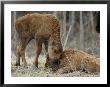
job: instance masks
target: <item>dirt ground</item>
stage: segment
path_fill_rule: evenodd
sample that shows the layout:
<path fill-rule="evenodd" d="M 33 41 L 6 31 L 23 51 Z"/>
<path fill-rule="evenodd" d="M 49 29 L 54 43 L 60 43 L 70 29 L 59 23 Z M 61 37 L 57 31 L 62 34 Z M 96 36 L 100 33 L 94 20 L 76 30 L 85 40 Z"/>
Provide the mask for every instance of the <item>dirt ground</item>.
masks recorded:
<path fill-rule="evenodd" d="M 29 66 L 23 67 L 21 62 L 21 66 L 16 66 L 14 65 L 15 63 L 16 58 L 15 55 L 12 55 L 12 57 L 11 61 L 12 59 L 11 64 L 11 76 L 14 77 L 99 77 L 100 75 L 100 73 L 87 73 L 79 71 L 75 71 L 71 73 L 67 73 L 63 74 L 53 73 L 50 68 L 46 68 L 44 67 L 45 61 L 45 56 L 40 56 L 39 59 L 39 67 L 37 68 L 34 66 L 33 65 L 34 57 L 30 58 L 26 57 L 26 58 L 28 65 Z"/>

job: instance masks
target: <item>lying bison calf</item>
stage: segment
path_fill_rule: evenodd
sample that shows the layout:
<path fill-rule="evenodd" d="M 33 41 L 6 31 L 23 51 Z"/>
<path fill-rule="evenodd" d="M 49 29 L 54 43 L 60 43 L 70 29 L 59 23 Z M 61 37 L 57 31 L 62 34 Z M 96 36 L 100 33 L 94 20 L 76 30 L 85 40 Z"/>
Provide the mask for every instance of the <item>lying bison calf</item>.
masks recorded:
<path fill-rule="evenodd" d="M 99 58 L 97 58 L 80 50 L 74 49 L 66 49 L 68 50 L 64 50 L 59 60 L 58 60 L 52 64 L 52 63 L 48 61 L 48 66 L 52 68 L 53 71 L 57 71 L 57 73 L 65 73 L 75 71 L 79 71 L 80 70 L 85 71 L 89 73 L 89 72 L 93 73 L 94 72 L 100 72 L 100 62 Z"/>
<path fill-rule="evenodd" d="M 16 21 L 15 25 L 17 33 L 17 41 L 18 39 L 16 50 L 17 59 L 16 61 L 16 65 L 20 65 L 20 56 L 22 59 L 25 66 L 27 63 L 25 57 L 25 49 L 29 42 L 33 39 L 37 40 L 36 41 L 36 55 L 34 63 L 35 66 L 38 67 L 38 58 L 41 52 L 42 48 L 42 44 L 44 43 L 46 51 L 50 59 L 54 60 L 55 59 L 59 59 L 60 56 L 62 51 L 62 47 L 60 39 L 60 27 L 58 19 L 54 16 L 49 14 L 44 14 L 35 13 L 31 14 L 28 14 L 24 16 L 18 18 Z M 48 56 L 47 59 L 48 61 Z"/>

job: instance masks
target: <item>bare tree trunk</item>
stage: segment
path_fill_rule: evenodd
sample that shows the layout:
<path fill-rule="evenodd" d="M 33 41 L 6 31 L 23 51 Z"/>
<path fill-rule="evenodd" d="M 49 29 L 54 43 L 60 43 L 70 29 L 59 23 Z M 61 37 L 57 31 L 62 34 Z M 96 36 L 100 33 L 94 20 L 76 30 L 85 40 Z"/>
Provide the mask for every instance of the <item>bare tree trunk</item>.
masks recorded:
<path fill-rule="evenodd" d="M 53 16 L 54 14 L 57 18 L 58 14 L 57 11 L 53 11 Z"/>
<path fill-rule="evenodd" d="M 16 11 L 14 11 L 14 28 L 15 30 L 15 26 L 16 18 Z"/>
<path fill-rule="evenodd" d="M 92 43 L 92 47 L 94 50 L 95 40 L 94 42 L 95 38 L 95 28 L 93 16 L 93 12 L 91 10 L 90 15 L 91 25 L 92 29 L 91 27 L 92 31 L 91 29 L 92 33 L 91 31 L 92 35 L 92 41 L 91 39 Z M 92 52 L 93 54 L 93 49 Z"/>
<path fill-rule="evenodd" d="M 84 32 L 83 23 L 83 19 L 82 14 L 83 16 L 82 11 L 80 11 L 80 46 L 83 51 L 84 47 Z"/>
<path fill-rule="evenodd" d="M 70 34 L 70 33 L 73 29 L 73 33 L 74 32 L 73 28 L 74 30 L 74 12 L 71 12 L 69 16 L 69 23 L 70 21 L 69 26 L 70 26 L 66 36 L 63 48 L 65 49 L 67 44 L 68 38 Z M 73 41 L 74 41 L 74 40 L 73 39 Z"/>
<path fill-rule="evenodd" d="M 74 33 L 74 24 L 75 19 L 74 15 L 75 17 L 75 13 L 76 12 L 72 11 L 71 16 L 71 23 L 73 31 Z"/>
<path fill-rule="evenodd" d="M 62 28 L 62 38 L 61 36 L 62 43 L 64 41 L 66 34 L 66 12 L 64 10 L 63 14 L 63 18 L 62 23 L 63 21 Z"/>
<path fill-rule="evenodd" d="M 14 11 L 14 22 L 13 20 L 14 26 L 13 25 L 14 29 L 13 27 L 15 33 L 14 33 L 15 45 L 17 42 L 17 35 L 16 37 L 17 33 L 16 31 L 15 27 L 16 29 L 15 24 L 17 16 L 16 11 Z"/>
<path fill-rule="evenodd" d="M 16 11 L 12 11 L 14 12 L 11 12 L 12 17 L 11 24 L 11 41 L 12 47 L 11 48 L 13 52 L 15 52 L 16 42 L 17 41 L 16 36 L 15 24 L 16 20 Z"/>
<path fill-rule="evenodd" d="M 72 11 L 71 16 L 71 20 L 72 32 L 73 37 L 74 35 L 75 30 L 74 26 L 75 22 L 75 13 L 76 12 Z M 75 37 L 74 37 L 73 38 L 71 42 L 72 42 L 73 46 L 75 46 Z"/>
<path fill-rule="evenodd" d="M 64 19 L 62 15 L 63 15 L 63 12 L 59 11 L 58 13 L 59 17 L 57 18 L 59 18 L 60 26 L 60 33 L 61 41 L 63 44 L 63 40 L 62 39 L 64 30 L 63 27 L 63 23 Z"/>
<path fill-rule="evenodd" d="M 67 45 L 68 38 L 70 34 L 70 32 L 72 28 L 72 25 L 71 27 L 70 25 L 69 30 L 65 39 L 65 40 L 63 48 L 64 50 L 66 47 L 66 43 Z"/>

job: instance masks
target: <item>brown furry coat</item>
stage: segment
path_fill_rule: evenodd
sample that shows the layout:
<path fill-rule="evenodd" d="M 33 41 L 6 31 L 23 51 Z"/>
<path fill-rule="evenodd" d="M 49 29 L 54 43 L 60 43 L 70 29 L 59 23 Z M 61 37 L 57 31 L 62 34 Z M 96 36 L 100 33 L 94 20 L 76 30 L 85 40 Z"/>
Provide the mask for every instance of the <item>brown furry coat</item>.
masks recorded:
<path fill-rule="evenodd" d="M 85 71 L 89 73 L 89 72 L 93 73 L 94 72 L 100 72 L 100 62 L 99 58 L 96 58 L 96 57 L 89 54 L 80 50 L 74 49 L 67 49 L 63 51 L 59 64 L 60 65 L 56 68 L 57 67 L 53 67 L 53 71 L 54 70 L 56 69 L 57 73 L 65 73 L 75 71 L 79 71 L 80 70 Z"/>
<path fill-rule="evenodd" d="M 16 25 L 16 29 L 18 37 L 17 48 L 16 53 L 17 51 L 17 58 L 16 65 L 20 65 L 20 58 L 21 56 L 24 64 L 25 65 L 27 64 L 25 58 L 25 49 L 29 42 L 33 39 L 37 40 L 36 41 L 36 57 L 34 63 L 38 68 L 38 58 L 41 52 L 42 48 L 42 45 L 44 42 L 45 48 L 49 56 L 49 58 L 56 59 L 54 58 L 59 58 L 60 54 L 61 51 L 62 53 L 62 47 L 60 39 L 60 27 L 58 19 L 54 16 L 50 14 L 44 14 L 34 13 L 32 14 L 28 14 L 17 19 L 15 25 Z"/>

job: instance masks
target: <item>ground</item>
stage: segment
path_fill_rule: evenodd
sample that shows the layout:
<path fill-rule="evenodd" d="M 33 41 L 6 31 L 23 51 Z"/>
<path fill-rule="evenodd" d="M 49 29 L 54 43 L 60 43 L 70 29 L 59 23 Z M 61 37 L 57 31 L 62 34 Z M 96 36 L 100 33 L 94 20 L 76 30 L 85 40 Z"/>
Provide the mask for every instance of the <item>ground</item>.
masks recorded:
<path fill-rule="evenodd" d="M 63 74 L 53 73 L 50 68 L 46 69 L 44 66 L 45 62 L 45 56 L 42 56 L 42 54 L 39 58 L 39 66 L 40 67 L 36 68 L 32 65 L 34 57 L 30 58 L 26 57 L 26 58 L 28 65 L 27 67 L 20 66 L 16 66 L 14 65 L 15 63 L 15 59 L 16 61 L 15 57 L 16 59 L 15 55 L 12 54 L 12 58 L 11 61 L 12 59 L 11 64 L 11 76 L 14 77 L 98 77 L 101 75 L 98 73 L 87 73 L 79 71 L 75 71 L 71 73 L 67 73 Z"/>

